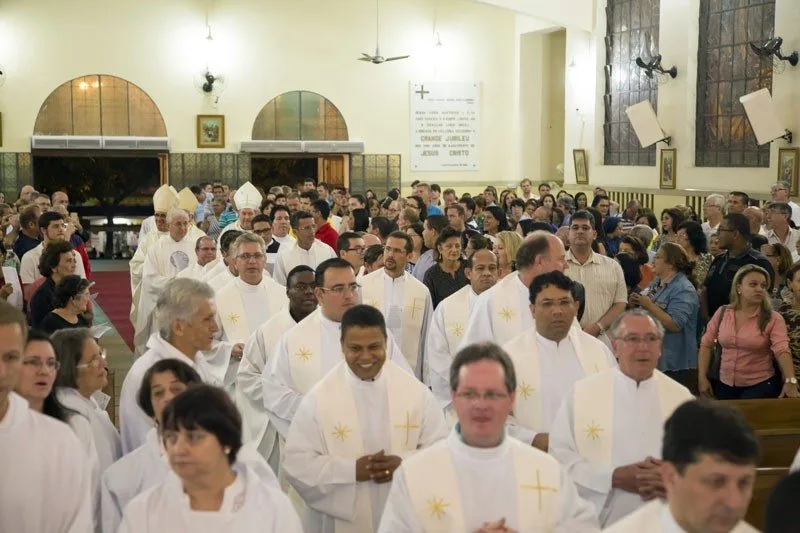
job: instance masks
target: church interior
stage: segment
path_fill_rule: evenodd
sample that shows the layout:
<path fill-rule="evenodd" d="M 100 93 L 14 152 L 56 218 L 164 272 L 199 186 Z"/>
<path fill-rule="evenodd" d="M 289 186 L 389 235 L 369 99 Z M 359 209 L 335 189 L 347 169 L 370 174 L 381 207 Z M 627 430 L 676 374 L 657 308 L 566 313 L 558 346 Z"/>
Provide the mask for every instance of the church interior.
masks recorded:
<path fill-rule="evenodd" d="M 565 275 L 586 286 L 575 328 L 605 341 L 604 350 L 618 358 L 615 317 L 637 306 L 648 311 L 661 336 L 683 333 L 692 347 L 687 368 L 656 369 L 703 397 L 703 365 L 721 349 L 720 383 L 728 373 L 722 332 L 727 304 L 741 305 L 731 288 L 745 263 L 762 264 L 769 310 L 780 320 L 783 337 L 761 347 L 771 356 L 764 372 L 779 382 L 772 396 L 739 396 L 723 403 L 734 406 L 758 438 L 761 454 L 743 519 L 766 533 L 768 498 L 800 460 L 800 328 L 800 266 L 800 158 L 800 11 L 796 0 L 149 0 L 6 0 L 0 3 L 0 213 L 5 236 L 2 298 L 31 316 L 33 298 L 25 268 L 44 274 L 46 247 L 36 267 L 15 256 L 18 238 L 50 242 L 42 213 L 55 207 L 58 193 L 70 196 L 62 221 L 81 246 L 93 329 L 107 366 L 105 412 L 119 429 L 130 369 L 164 328 L 155 312 L 170 280 L 192 276 L 217 291 L 244 277 L 226 255 L 224 216 L 240 251 L 250 244 L 241 234 L 259 235 L 264 274 L 291 298 L 292 268 L 304 263 L 312 273 L 328 256 L 348 259 L 336 238 L 349 231 L 361 244 L 355 278 L 361 291 L 368 291 L 364 233 L 377 235 L 379 264 L 389 269 L 392 230 L 411 234 L 417 266 L 431 248 L 430 265 L 441 265 L 445 283 L 417 278 L 431 289 L 420 308 L 407 287 L 403 305 L 383 309 L 387 325 L 410 368 L 430 391 L 426 340 L 436 311 L 456 289 L 477 285 L 467 277 L 439 300 L 434 292 L 473 267 L 473 235 L 485 234 L 490 250 L 517 250 L 543 229 L 563 240 Z M 592 300 L 612 293 L 571 254 L 576 212 L 596 207 L 589 228 L 608 262 L 627 277 L 622 255 L 631 228 L 649 225 L 638 282 L 598 313 Z M 248 340 L 236 336 L 240 314 L 270 321 L 275 310 L 254 310 L 243 298 L 229 326 L 219 310 L 215 343 L 225 344 L 224 387 L 240 403 L 241 368 L 247 360 Z M 693 314 L 682 322 L 659 298 L 672 289 L 657 280 L 674 274 L 664 265 L 673 242 L 693 251 L 680 252 L 691 270 Z M 426 216 L 465 217 L 453 276 L 445 269 L 444 228 L 424 220 Z M 31 235 L 25 232 L 25 209 L 39 201 L 22 196 L 27 189 L 50 196 Z M 282 450 L 286 440 L 264 393 L 268 411 L 259 420 Z M 303 203 L 304 181 L 315 191 L 324 183 L 328 211 Z M 306 533 L 339 532 L 344 519 L 325 516 L 311 530 L 298 510 Z M 510 252 L 497 267 L 523 279 L 522 259 Z M 199 260 L 206 233 L 213 248 L 214 278 Z M 189 237 L 169 237 L 180 210 L 188 214 Z M 366 198 L 365 226 L 359 230 L 350 201 Z M 303 220 L 314 218 L 316 241 L 301 247 Z M 278 204 L 287 205 L 285 243 L 278 236 Z M 338 229 L 322 256 L 320 227 Z M 517 531 L 507 524 L 485 522 L 481 532 Z M 520 235 L 498 238 L 485 221 L 499 219 L 499 231 Z M 282 259 L 293 245 L 312 259 Z M 412 198 L 417 223 L 401 224 Z M 735 265 L 734 250 L 760 256 Z M 530 279 L 522 289 L 522 312 L 527 316 Z M 319 302 L 335 295 L 315 280 Z M 503 345 L 509 340 L 495 328 L 487 340 Z M 95 515 L 94 532 L 136 531 L 107 529 Z M 415 340 L 408 342 L 406 325 L 418 323 Z M 693 371 L 689 384 L 669 372 Z M 287 339 L 274 338 L 269 360 Z M 704 290 L 725 292 L 718 305 Z M 369 221 L 387 218 L 388 232 Z M 748 230 L 727 219 L 736 212 Z M 198 275 L 176 275 L 189 264 Z M 258 222 L 270 225 L 267 234 L 254 230 Z M 361 302 L 380 308 L 381 296 Z M 340 531 L 398 531 L 376 527 Z M 435 505 L 432 518 L 447 513 Z"/>

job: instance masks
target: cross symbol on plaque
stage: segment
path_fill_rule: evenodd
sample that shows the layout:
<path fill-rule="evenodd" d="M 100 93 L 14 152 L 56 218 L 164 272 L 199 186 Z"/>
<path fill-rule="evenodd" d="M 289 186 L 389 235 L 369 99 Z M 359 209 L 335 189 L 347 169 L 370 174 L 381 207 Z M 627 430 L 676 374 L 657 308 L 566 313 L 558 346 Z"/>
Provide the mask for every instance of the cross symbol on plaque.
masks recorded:
<path fill-rule="evenodd" d="M 424 88 L 424 84 L 422 85 L 421 85 L 419 90 L 415 91 L 414 90 L 415 94 L 419 94 L 421 98 L 421 100 L 424 100 L 424 95 L 426 94 L 430 94 L 430 91 L 426 91 Z"/>
<path fill-rule="evenodd" d="M 418 298 L 414 298 L 412 304 L 408 306 L 407 305 L 407 309 L 411 314 L 411 318 L 413 319 L 415 318 L 415 314 L 417 311 L 421 311 L 424 309 L 423 308 L 420 302 L 422 299 Z"/>
<path fill-rule="evenodd" d="M 404 429 L 406 432 L 406 447 L 409 444 L 410 432 L 411 429 L 418 429 L 420 425 L 415 425 L 411 424 L 410 416 L 410 412 L 407 412 L 405 424 L 394 425 L 396 429 Z"/>
<path fill-rule="evenodd" d="M 537 491 L 538 496 L 538 500 L 539 510 L 542 511 L 542 492 L 547 491 L 557 493 L 558 489 L 554 487 L 550 487 L 541 485 L 540 476 L 540 472 L 537 468 L 536 475 L 536 485 L 521 485 L 520 487 L 523 489 L 527 489 Z"/>

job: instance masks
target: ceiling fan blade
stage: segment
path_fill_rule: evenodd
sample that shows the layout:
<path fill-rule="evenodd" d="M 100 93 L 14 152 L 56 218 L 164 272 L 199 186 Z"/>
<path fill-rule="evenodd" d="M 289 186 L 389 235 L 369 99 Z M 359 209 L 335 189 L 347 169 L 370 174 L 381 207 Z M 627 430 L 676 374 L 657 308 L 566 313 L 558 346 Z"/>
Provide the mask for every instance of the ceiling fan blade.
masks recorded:
<path fill-rule="evenodd" d="M 410 55 L 403 55 L 405 56 L 400 56 L 390 57 L 385 59 L 386 62 L 391 61 L 400 60 L 405 59 L 410 57 Z"/>
<path fill-rule="evenodd" d="M 373 57 L 369 54 L 365 53 L 361 53 L 361 55 L 365 58 L 370 58 Z"/>
<path fill-rule="evenodd" d="M 373 58 L 369 56 L 365 56 L 365 57 L 358 58 L 358 60 L 368 62 L 372 62 Z"/>

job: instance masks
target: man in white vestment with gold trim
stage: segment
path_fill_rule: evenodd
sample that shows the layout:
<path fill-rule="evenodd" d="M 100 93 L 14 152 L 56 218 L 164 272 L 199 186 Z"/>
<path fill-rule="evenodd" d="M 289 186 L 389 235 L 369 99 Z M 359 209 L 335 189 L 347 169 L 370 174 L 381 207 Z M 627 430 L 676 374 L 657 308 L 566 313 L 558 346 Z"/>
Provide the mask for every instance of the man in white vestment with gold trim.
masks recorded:
<path fill-rule="evenodd" d="M 384 248 L 384 267 L 362 277 L 362 302 L 380 310 L 386 318 L 387 328 L 400 343 L 401 349 L 411 367 L 419 378 L 428 383 L 427 363 L 425 361 L 425 343 L 427 336 L 428 325 L 433 315 L 432 301 L 428 288 L 404 269 L 413 249 L 413 242 L 407 232 L 395 231 L 388 236 Z"/>
<path fill-rule="evenodd" d="M 568 474 L 553 457 L 506 434 L 505 425 L 517 397 L 518 386 L 513 363 L 503 349 L 492 343 L 478 343 L 458 352 L 451 368 L 451 390 L 458 423 L 448 437 L 406 459 L 396 472 L 378 533 L 422 533 L 427 532 L 478 533 L 579 533 L 598 532 L 597 520 L 591 504 L 581 498 Z"/>
<path fill-rule="evenodd" d="M 263 197 L 257 188 L 250 182 L 245 182 L 234 194 L 233 199 L 238 217 L 236 221 L 225 226 L 220 233 L 220 238 L 228 231 L 234 230 L 243 231 L 252 231 L 252 220 L 258 214 Z"/>
<path fill-rule="evenodd" d="M 279 446 L 276 446 L 277 434 L 274 425 L 270 424 L 264 403 L 262 386 L 262 375 L 272 363 L 275 348 L 282 335 L 313 312 L 318 305 L 314 292 L 314 270 L 304 265 L 300 265 L 291 271 L 287 279 L 286 294 L 290 303 L 257 329 L 247 341 L 237 373 L 236 388 L 236 402 L 243 419 L 243 439 L 248 442 L 254 442 L 258 451 L 269 463 L 275 472 L 279 475 Z"/>
<path fill-rule="evenodd" d="M 686 402 L 677 408 L 665 424 L 663 437 L 661 474 L 666 492 L 666 500 L 655 499 L 603 531 L 613 533 L 759 533 L 756 529 L 745 522 L 744 517 L 751 502 L 760 454 L 759 440 L 738 409 L 723 403 L 703 399 Z"/>
<path fill-rule="evenodd" d="M 560 271 L 552 271 L 538 276 L 533 280 L 529 291 L 530 307 L 529 313 L 534 317 L 534 326 L 502 345 L 514 362 L 518 383 L 517 400 L 513 415 L 509 420 L 509 434 L 544 451 L 548 451 L 548 433 L 558 410 L 566 395 L 576 381 L 616 366 L 616 361 L 606 345 L 574 326 L 578 304 L 575 298 L 575 283 Z"/>
<path fill-rule="evenodd" d="M 178 202 L 177 207 L 185 211 L 189 217 L 189 223 L 188 234 L 195 242 L 201 237 L 207 235 L 196 225 L 195 216 L 196 210 L 199 204 L 197 198 L 188 186 L 186 187 L 178 193 Z"/>
<path fill-rule="evenodd" d="M 663 424 L 681 404 L 694 398 L 688 389 L 656 370 L 664 333 L 663 326 L 644 311 L 638 309 L 626 312 L 615 320 L 609 332 L 619 366 L 576 382 L 560 408 L 552 425 L 549 451 L 567 470 L 582 496 L 594 504 L 602 527 L 607 527 L 655 498 L 664 497 L 664 488 L 660 473 Z"/>
<path fill-rule="evenodd" d="M 372 306 L 360 305 L 346 310 L 341 323 L 341 343 L 344 359 L 303 398 L 290 427 L 284 454 L 284 467 L 287 478 L 308 507 L 305 530 L 320 533 L 373 533 L 377 530 L 395 470 L 417 450 L 425 448 L 448 435 L 442 412 L 431 392 L 412 375 L 386 359 L 387 331 L 383 315 Z"/>
<path fill-rule="evenodd" d="M 346 310 L 360 303 L 359 290 L 351 265 L 345 259 L 333 258 L 321 263 L 315 272 L 315 294 L 320 307 L 282 336 L 276 348 L 273 364 L 262 374 L 264 402 L 271 421 L 281 437 L 286 438 L 291 422 L 304 395 L 343 359 L 340 337 L 341 319 Z M 389 332 L 387 355 L 394 363 L 413 374 L 398 345 Z"/>
<path fill-rule="evenodd" d="M 223 383 L 225 388 L 230 392 L 234 391 L 239 362 L 242 358 L 245 344 L 253 333 L 288 304 L 285 287 L 277 283 L 265 272 L 266 260 L 266 250 L 264 241 L 260 236 L 248 232 L 239 236 L 231 246 L 238 276 L 226 284 L 215 289 L 215 299 L 219 322 L 221 326 L 221 342 L 215 347 L 216 353 L 208 357 L 213 361 L 229 360 L 229 365 Z"/>
<path fill-rule="evenodd" d="M 464 287 L 441 302 L 434 312 L 427 337 L 426 356 L 428 361 L 429 379 L 432 391 L 447 414 L 452 415 L 452 403 L 450 391 L 449 371 L 459 343 L 467 325 L 471 309 L 479 295 L 493 287 L 498 281 L 498 258 L 491 250 L 483 249 L 475 252 L 466 260 L 465 275 L 470 281 L 470 285 Z M 448 416 L 448 420 L 454 422 L 454 416 Z"/>

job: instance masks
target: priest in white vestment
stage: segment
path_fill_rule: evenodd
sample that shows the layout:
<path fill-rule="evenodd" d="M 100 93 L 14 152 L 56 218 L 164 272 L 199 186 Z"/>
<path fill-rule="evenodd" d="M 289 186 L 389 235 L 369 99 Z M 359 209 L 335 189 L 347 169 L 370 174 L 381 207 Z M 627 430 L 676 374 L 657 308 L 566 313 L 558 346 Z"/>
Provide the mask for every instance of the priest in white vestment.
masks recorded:
<path fill-rule="evenodd" d="M 601 527 L 607 527 L 644 505 L 648 501 L 664 495 L 663 483 L 660 476 L 661 448 L 664 423 L 679 405 L 694 398 L 688 389 L 656 370 L 664 332 L 663 327 L 644 311 L 635 309 L 620 316 L 609 331 L 619 366 L 578 381 L 561 406 L 552 425 L 549 451 L 566 469 L 575 483 L 581 496 L 595 504 Z"/>
<path fill-rule="evenodd" d="M 513 363 L 499 346 L 489 343 L 479 343 L 461 350 L 454 359 L 453 370 L 456 377 L 451 387 L 458 423 L 447 438 L 408 458 L 396 472 L 379 529 L 380 533 L 466 532 L 489 531 L 525 533 L 555 532 L 568 533 L 598 532 L 597 519 L 590 503 L 581 498 L 568 474 L 553 457 L 507 435 L 504 426 L 518 395 Z"/>
<path fill-rule="evenodd" d="M 313 217 L 310 213 L 300 211 L 291 216 L 291 226 L 295 233 L 297 239 L 294 245 L 286 245 L 282 243 L 277 254 L 273 277 L 278 283 L 285 285 L 288 272 L 298 265 L 303 264 L 314 269 L 324 261 L 337 256 L 331 247 L 315 238 L 316 227 Z"/>
<path fill-rule="evenodd" d="M 479 296 L 476 301 L 471 312 L 469 321 L 458 349 L 477 342 L 505 342 L 534 326 L 529 307 L 529 286 L 535 277 L 546 272 L 557 271 L 564 272 L 567 267 L 565 259 L 566 252 L 560 239 L 549 233 L 537 231 L 528 235 L 519 248 L 516 258 L 517 271 L 509 274 L 499 281 L 496 285 Z"/>
<path fill-rule="evenodd" d="M 0 473 L 0 530 L 16 533 L 85 533 L 93 531 L 90 461 L 72 429 L 66 424 L 31 409 L 25 399 L 13 392 L 22 368 L 26 326 L 24 315 L 5 301 L 0 301 Z"/>
<path fill-rule="evenodd" d="M 424 448 L 445 437 L 447 430 L 442 412 L 430 391 L 412 375 L 386 359 L 387 332 L 383 315 L 371 306 L 361 305 L 349 309 L 342 317 L 341 342 L 344 359 L 303 398 L 290 427 L 284 455 L 284 467 L 287 478 L 309 508 L 305 530 L 321 533 L 334 533 L 345 530 L 369 533 L 377 531 L 394 471 L 417 450 Z"/>
<path fill-rule="evenodd" d="M 209 354 L 209 358 L 220 361 L 227 359 L 229 365 L 223 381 L 224 387 L 232 393 L 235 388 L 236 375 L 246 342 L 259 327 L 275 315 L 288 304 L 285 287 L 272 280 L 265 272 L 266 260 L 265 243 L 261 237 L 253 233 L 245 233 L 240 235 L 231 247 L 239 277 L 214 290 L 218 321 L 221 326 L 221 341 L 211 350 L 217 354 Z"/>
<path fill-rule="evenodd" d="M 196 240 L 195 249 L 196 263 L 180 272 L 176 277 L 186 277 L 202 281 L 205 275 L 217 262 L 222 260 L 217 258 L 217 244 L 215 240 L 206 235 Z"/>
<path fill-rule="evenodd" d="M 694 400 L 682 403 L 665 423 L 662 447 L 663 462 L 660 469 L 666 494 L 665 500 L 655 499 L 603 531 L 610 533 L 685 533 L 689 532 L 738 533 L 759 533 L 744 521 L 753 493 L 757 464 L 760 458 L 759 439 L 739 410 L 722 402 L 711 402 L 707 400 Z"/>
<path fill-rule="evenodd" d="M 286 292 L 289 304 L 257 329 L 250 337 L 244 349 L 243 357 L 238 369 L 236 385 L 236 402 L 243 419 L 243 437 L 246 442 L 254 442 L 258 451 L 269 463 L 275 472 L 279 473 L 280 454 L 275 427 L 270 423 L 264 404 L 262 376 L 265 371 L 270 372 L 268 367 L 272 364 L 275 348 L 281 336 L 316 309 L 317 301 L 314 292 L 314 270 L 301 264 L 289 273 Z"/>
<path fill-rule="evenodd" d="M 513 415 L 509 419 L 509 434 L 544 451 L 548 449 L 548 434 L 557 412 L 569 390 L 576 381 L 616 366 L 616 360 L 606 345 L 575 326 L 578 303 L 575 298 L 575 283 L 560 271 L 552 271 L 538 276 L 533 280 L 529 292 L 530 310 L 535 325 L 502 345 L 514 362 L 518 381 L 517 401 Z"/>
<path fill-rule="evenodd" d="M 291 225 L 290 223 L 291 213 L 285 205 L 278 204 L 273 207 L 272 214 L 273 230 L 272 234 L 273 238 L 279 243 L 281 248 L 292 246 L 296 243 L 296 239 L 291 233 Z"/>
<path fill-rule="evenodd" d="M 196 260 L 194 249 L 196 240 L 188 234 L 189 218 L 186 212 L 174 207 L 168 214 L 169 235 L 161 237 L 149 248 L 143 269 L 142 283 L 134 341 L 138 353 L 143 353 L 143 349 L 153 330 L 153 313 L 156 303 L 166 284 L 183 270 L 192 266 Z"/>
<path fill-rule="evenodd" d="M 250 182 L 245 182 L 236 192 L 233 198 L 238 217 L 236 221 L 225 226 L 220 234 L 220 237 L 230 230 L 246 231 L 252 231 L 252 220 L 258 214 L 263 197 L 257 188 Z"/>
<path fill-rule="evenodd" d="M 304 395 L 343 359 L 341 344 L 341 319 L 346 310 L 360 303 L 358 288 L 352 268 L 344 259 L 335 258 L 324 262 L 317 269 L 315 279 L 315 292 L 319 308 L 285 333 L 277 343 L 273 364 L 262 374 L 263 384 L 262 390 L 264 401 L 270 420 L 282 438 L 286 438 L 291 422 Z M 390 359 L 408 372 L 413 373 L 399 348 L 389 333 L 387 354 Z"/>
<path fill-rule="evenodd" d="M 168 358 L 178 359 L 188 364 L 208 383 L 221 384 L 227 367 L 227 360 L 213 367 L 206 359 L 201 351 L 210 349 L 218 329 L 213 289 L 205 283 L 190 279 L 176 279 L 167 284 L 157 304 L 158 328 L 148 341 L 148 350 L 133 363 L 124 380 L 120 395 L 120 422 L 123 453 L 127 454 L 143 444 L 149 431 L 153 428 L 153 421 L 139 407 L 136 400 L 145 373 L 157 361 Z"/>
<path fill-rule="evenodd" d="M 470 285 L 464 287 L 441 302 L 434 312 L 428 333 L 426 350 L 429 372 L 429 382 L 433 393 L 448 416 L 448 420 L 454 421 L 451 408 L 450 380 L 449 370 L 468 322 L 471 310 L 478 296 L 491 288 L 498 282 L 498 258 L 491 250 L 483 249 L 475 252 L 466 262 L 465 274 L 470 281 Z"/>
<path fill-rule="evenodd" d="M 395 231 L 388 236 L 384 248 L 384 267 L 366 275 L 361 280 L 363 302 L 380 310 L 386 318 L 387 328 L 400 343 L 401 348 L 415 374 L 426 383 L 429 383 L 427 364 L 425 360 L 425 343 L 427 336 L 428 326 L 433 314 L 432 300 L 428 288 L 413 276 L 406 272 L 405 267 L 413 250 L 413 243 L 409 235 L 401 231 Z"/>
<path fill-rule="evenodd" d="M 224 235 L 219 239 L 220 261 L 205 273 L 203 280 L 214 288 L 219 288 L 236 278 L 238 275 L 236 268 L 235 254 L 233 252 L 233 242 L 245 232 L 237 230 L 231 230 Z"/>

